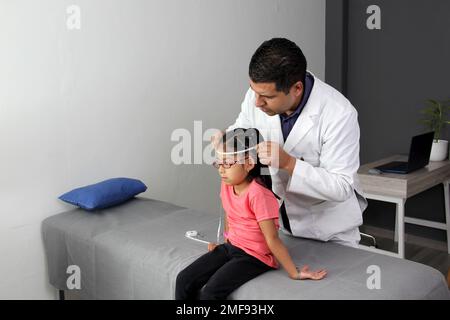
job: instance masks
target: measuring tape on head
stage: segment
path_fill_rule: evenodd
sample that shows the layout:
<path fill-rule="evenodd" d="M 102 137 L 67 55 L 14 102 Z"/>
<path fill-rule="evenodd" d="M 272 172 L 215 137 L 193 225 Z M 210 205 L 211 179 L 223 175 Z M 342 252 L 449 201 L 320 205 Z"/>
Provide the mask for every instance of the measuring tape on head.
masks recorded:
<path fill-rule="evenodd" d="M 218 150 L 214 151 L 217 153 L 223 155 L 233 155 L 243 153 L 250 151 L 257 148 L 255 147 L 257 146 L 252 146 L 254 147 L 251 147 L 247 149 L 238 151 L 228 152 L 222 152 Z"/>

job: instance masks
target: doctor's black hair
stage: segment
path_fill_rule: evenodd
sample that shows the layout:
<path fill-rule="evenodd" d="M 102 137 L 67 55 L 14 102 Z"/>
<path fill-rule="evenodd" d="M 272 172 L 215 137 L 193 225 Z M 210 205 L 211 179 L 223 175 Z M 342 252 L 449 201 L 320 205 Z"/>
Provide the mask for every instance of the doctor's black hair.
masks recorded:
<path fill-rule="evenodd" d="M 301 81 L 304 85 L 305 81 L 307 63 L 306 59 L 300 48 L 293 42 L 284 38 L 273 38 L 262 43 L 252 56 L 249 66 L 249 76 L 252 81 L 256 83 L 268 83 L 275 82 L 277 91 L 282 91 L 287 95 L 290 89 L 296 82 Z"/>
<path fill-rule="evenodd" d="M 227 132 L 222 137 L 221 145 L 224 147 L 224 152 L 239 152 L 251 148 L 264 141 L 264 140 L 258 129 L 254 128 L 245 129 L 243 128 L 237 128 Z M 254 154 L 253 155 L 252 159 L 256 161 L 254 168 L 250 170 L 248 175 L 249 181 L 253 180 L 271 191 L 277 199 L 281 198 L 273 192 L 271 176 L 267 165 L 261 163 L 259 158 L 255 149 L 244 152 L 245 156 L 249 155 L 251 157 L 250 153 Z"/>

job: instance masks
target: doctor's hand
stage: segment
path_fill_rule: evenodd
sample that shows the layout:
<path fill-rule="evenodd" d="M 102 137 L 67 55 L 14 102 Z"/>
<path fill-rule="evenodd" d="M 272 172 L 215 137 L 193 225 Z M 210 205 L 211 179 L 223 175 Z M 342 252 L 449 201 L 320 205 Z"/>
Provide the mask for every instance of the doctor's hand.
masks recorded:
<path fill-rule="evenodd" d="M 320 280 L 324 278 L 327 274 L 327 272 L 325 269 L 321 269 L 316 271 L 311 271 L 309 270 L 309 266 L 305 265 L 304 267 L 299 270 L 297 267 L 298 273 L 297 281 L 298 280 L 305 280 L 309 279 L 314 280 Z"/>
<path fill-rule="evenodd" d="M 214 149 L 218 149 L 217 148 L 221 141 L 222 137 L 225 133 L 225 131 L 218 131 L 212 135 L 211 138 L 211 143 Z"/>
<path fill-rule="evenodd" d="M 267 141 L 260 143 L 257 147 L 257 153 L 261 163 L 270 166 L 286 170 L 292 175 L 296 163 L 296 159 L 288 154 L 278 143 L 271 141 Z"/>

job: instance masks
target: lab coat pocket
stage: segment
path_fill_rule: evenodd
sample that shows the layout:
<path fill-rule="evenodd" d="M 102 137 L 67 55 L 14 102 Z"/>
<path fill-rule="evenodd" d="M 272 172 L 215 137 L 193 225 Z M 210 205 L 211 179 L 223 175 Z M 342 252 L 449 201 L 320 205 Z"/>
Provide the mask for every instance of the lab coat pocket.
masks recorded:
<path fill-rule="evenodd" d="M 331 210 L 338 204 L 337 202 L 325 200 L 323 200 L 311 205 L 310 210 L 313 213 L 327 212 Z"/>
<path fill-rule="evenodd" d="M 304 156 L 300 158 L 302 159 L 301 160 L 305 161 L 306 162 L 314 167 L 318 167 L 320 162 L 319 163 L 319 158 L 312 156 Z"/>
<path fill-rule="evenodd" d="M 324 200 L 315 204 L 310 207 L 310 211 L 311 219 L 313 223 L 312 228 L 314 231 L 316 238 L 323 241 L 327 241 L 330 235 L 333 234 L 338 223 L 336 220 L 336 207 L 339 206 L 339 203 L 331 201 Z"/>

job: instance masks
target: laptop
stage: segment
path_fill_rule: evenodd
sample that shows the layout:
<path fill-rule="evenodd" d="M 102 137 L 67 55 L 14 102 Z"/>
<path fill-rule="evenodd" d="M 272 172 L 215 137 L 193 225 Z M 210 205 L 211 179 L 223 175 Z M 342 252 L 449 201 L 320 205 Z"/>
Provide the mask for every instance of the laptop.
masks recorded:
<path fill-rule="evenodd" d="M 411 172 L 422 168 L 428 165 L 433 141 L 434 137 L 434 132 L 429 132 L 424 134 L 418 135 L 413 137 L 411 142 L 409 155 L 408 162 L 398 161 L 394 161 L 374 168 L 382 172 L 391 173 L 406 174 Z"/>

